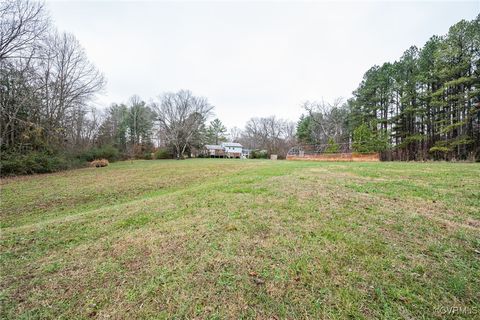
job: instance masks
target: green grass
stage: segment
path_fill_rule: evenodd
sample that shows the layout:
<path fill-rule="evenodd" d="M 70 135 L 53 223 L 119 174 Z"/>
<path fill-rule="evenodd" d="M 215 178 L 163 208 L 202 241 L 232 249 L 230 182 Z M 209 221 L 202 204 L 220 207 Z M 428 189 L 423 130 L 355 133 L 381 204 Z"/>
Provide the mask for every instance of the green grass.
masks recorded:
<path fill-rule="evenodd" d="M 60 318 L 64 319 L 99 318 L 281 318 L 374 319 L 465 318 L 480 317 L 480 165 L 447 163 L 337 163 L 204 159 L 180 161 L 140 161 L 115 163 L 105 168 L 90 168 L 52 174 L 2 180 L 1 225 L 1 290 L 2 318 L 10 319 Z M 445 307 L 458 308 L 456 314 L 447 314 Z"/>

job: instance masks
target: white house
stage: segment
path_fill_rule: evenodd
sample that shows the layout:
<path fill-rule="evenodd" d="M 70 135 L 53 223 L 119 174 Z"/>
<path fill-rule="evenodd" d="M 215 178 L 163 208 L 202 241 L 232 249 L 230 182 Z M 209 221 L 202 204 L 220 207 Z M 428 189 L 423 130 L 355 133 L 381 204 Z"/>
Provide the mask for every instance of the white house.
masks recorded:
<path fill-rule="evenodd" d="M 221 144 L 221 147 L 224 149 L 226 157 L 233 158 L 241 158 L 243 146 L 241 144 L 237 143 L 230 142 L 226 142 Z"/>

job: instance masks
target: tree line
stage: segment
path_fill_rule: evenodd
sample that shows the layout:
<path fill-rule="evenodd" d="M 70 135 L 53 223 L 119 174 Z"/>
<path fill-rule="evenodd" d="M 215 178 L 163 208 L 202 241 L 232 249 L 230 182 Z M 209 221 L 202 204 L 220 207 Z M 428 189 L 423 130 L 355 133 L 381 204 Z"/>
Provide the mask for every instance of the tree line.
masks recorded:
<path fill-rule="evenodd" d="M 189 90 L 163 93 L 147 102 L 135 94 L 126 103 L 115 103 L 106 109 L 94 107 L 94 97 L 105 88 L 106 79 L 90 60 L 74 35 L 56 30 L 41 1 L 8 0 L 0 2 L 0 117 L 1 166 L 2 174 L 19 173 L 48 172 L 80 165 L 98 158 L 116 159 L 139 158 L 181 158 L 201 155 L 204 144 L 218 144 L 225 141 L 239 142 L 246 148 L 261 151 L 263 155 L 276 154 L 284 157 L 290 148 L 298 144 L 316 146 L 320 152 L 382 152 L 384 159 L 398 160 L 449 159 L 480 159 L 480 153 L 480 22 L 480 16 L 472 21 L 461 21 L 450 28 L 448 35 L 432 37 L 422 48 L 411 47 L 395 62 L 373 67 L 365 73 L 362 81 L 348 101 L 338 99 L 332 102 L 308 101 L 303 104 L 304 114 L 297 123 L 271 116 L 250 118 L 243 129 L 235 127 L 227 129 L 219 119 L 212 119 L 214 108 L 207 98 L 195 95 Z"/>
<path fill-rule="evenodd" d="M 54 150 L 71 150 L 78 146 L 85 146 L 92 140 L 91 134 L 99 123 L 95 112 L 91 112 L 89 103 L 96 93 L 104 87 L 105 81 L 103 76 L 89 60 L 77 39 L 71 34 L 57 31 L 51 23 L 42 3 L 17 0 L 0 2 L 0 122 L 2 161 L 2 170 L 6 170 L 3 162 L 9 159 L 25 159 L 25 165 L 36 168 L 67 165 L 47 155 Z M 43 155 L 38 158 L 24 156 L 41 151 Z"/>
<path fill-rule="evenodd" d="M 432 36 L 422 48 L 412 47 L 405 51 L 398 61 L 385 63 L 380 66 L 374 66 L 367 71 L 358 87 L 353 93 L 353 97 L 344 103 L 306 102 L 304 107 L 307 112 L 298 122 L 297 135 L 302 143 L 327 144 L 329 140 L 345 144 L 349 148 L 359 152 L 382 151 L 386 160 L 424 160 L 428 159 L 469 160 L 480 159 L 480 15 L 472 21 L 463 20 L 452 26 L 446 36 Z"/>
<path fill-rule="evenodd" d="M 89 60 L 84 50 L 74 35 L 58 31 L 52 23 L 42 3 L 34 1 L 10 0 L 0 2 L 0 129 L 2 174 L 18 173 L 48 172 L 75 166 L 102 156 L 111 160 L 126 158 L 150 158 L 154 156 L 162 158 L 181 158 L 194 154 L 198 155 L 205 143 L 217 144 L 227 140 L 227 129 L 218 118 L 206 124 L 213 112 L 213 107 L 205 97 L 197 96 L 187 90 L 163 93 L 148 104 L 135 94 L 125 103 L 115 103 L 105 110 L 94 107 L 94 98 L 105 86 L 105 77 Z M 275 153 L 279 150 L 284 121 L 274 117 L 267 119 L 253 119 L 247 129 L 236 137 L 246 143 Z M 264 124 L 262 131 L 259 124 Z M 262 143 L 256 142 L 257 137 Z"/>

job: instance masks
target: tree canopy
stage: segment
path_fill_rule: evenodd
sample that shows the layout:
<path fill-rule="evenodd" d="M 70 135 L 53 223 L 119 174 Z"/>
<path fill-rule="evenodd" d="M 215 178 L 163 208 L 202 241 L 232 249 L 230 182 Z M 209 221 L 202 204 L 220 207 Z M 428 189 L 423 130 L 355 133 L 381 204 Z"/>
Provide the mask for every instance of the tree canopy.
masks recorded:
<path fill-rule="evenodd" d="M 452 26 L 446 36 L 434 36 L 421 48 L 412 47 L 405 51 L 398 61 L 373 67 L 365 73 L 363 80 L 354 92 L 354 97 L 349 101 L 350 123 L 354 129 L 366 123 L 371 124 L 370 128 L 374 134 L 378 132 L 388 136 L 388 142 L 391 149 L 391 158 L 402 160 L 418 160 L 437 157 L 440 152 L 442 157 L 459 159 L 480 158 L 480 15 L 472 21 L 463 20 Z"/>
<path fill-rule="evenodd" d="M 349 100 L 345 103 L 305 102 L 304 107 L 308 114 L 302 116 L 297 125 L 297 137 L 302 144 L 327 144 L 331 138 L 338 143 L 349 144 L 358 152 L 383 151 L 386 159 L 407 160 L 420 160 L 433 158 L 452 159 L 480 159 L 480 15 L 472 21 L 463 20 L 452 26 L 445 36 L 433 36 L 421 49 L 414 46 L 407 49 L 399 60 L 372 67 L 364 74 L 363 79 Z"/>
<path fill-rule="evenodd" d="M 210 144 L 214 144 L 217 145 L 222 142 L 225 142 L 227 139 L 227 129 L 220 120 L 220 119 L 217 118 L 210 122 L 210 123 L 207 129 L 206 136 L 206 142 Z"/>

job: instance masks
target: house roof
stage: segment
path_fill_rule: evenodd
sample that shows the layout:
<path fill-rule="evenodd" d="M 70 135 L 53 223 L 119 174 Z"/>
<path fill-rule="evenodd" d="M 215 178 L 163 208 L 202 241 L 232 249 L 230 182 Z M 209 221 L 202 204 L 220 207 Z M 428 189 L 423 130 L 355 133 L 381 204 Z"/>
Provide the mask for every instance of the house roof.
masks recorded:
<path fill-rule="evenodd" d="M 223 147 L 219 145 L 205 145 L 205 148 L 211 150 L 223 150 Z"/>
<path fill-rule="evenodd" d="M 228 142 L 224 143 L 222 143 L 222 146 L 235 147 L 243 147 L 240 143 Z"/>

